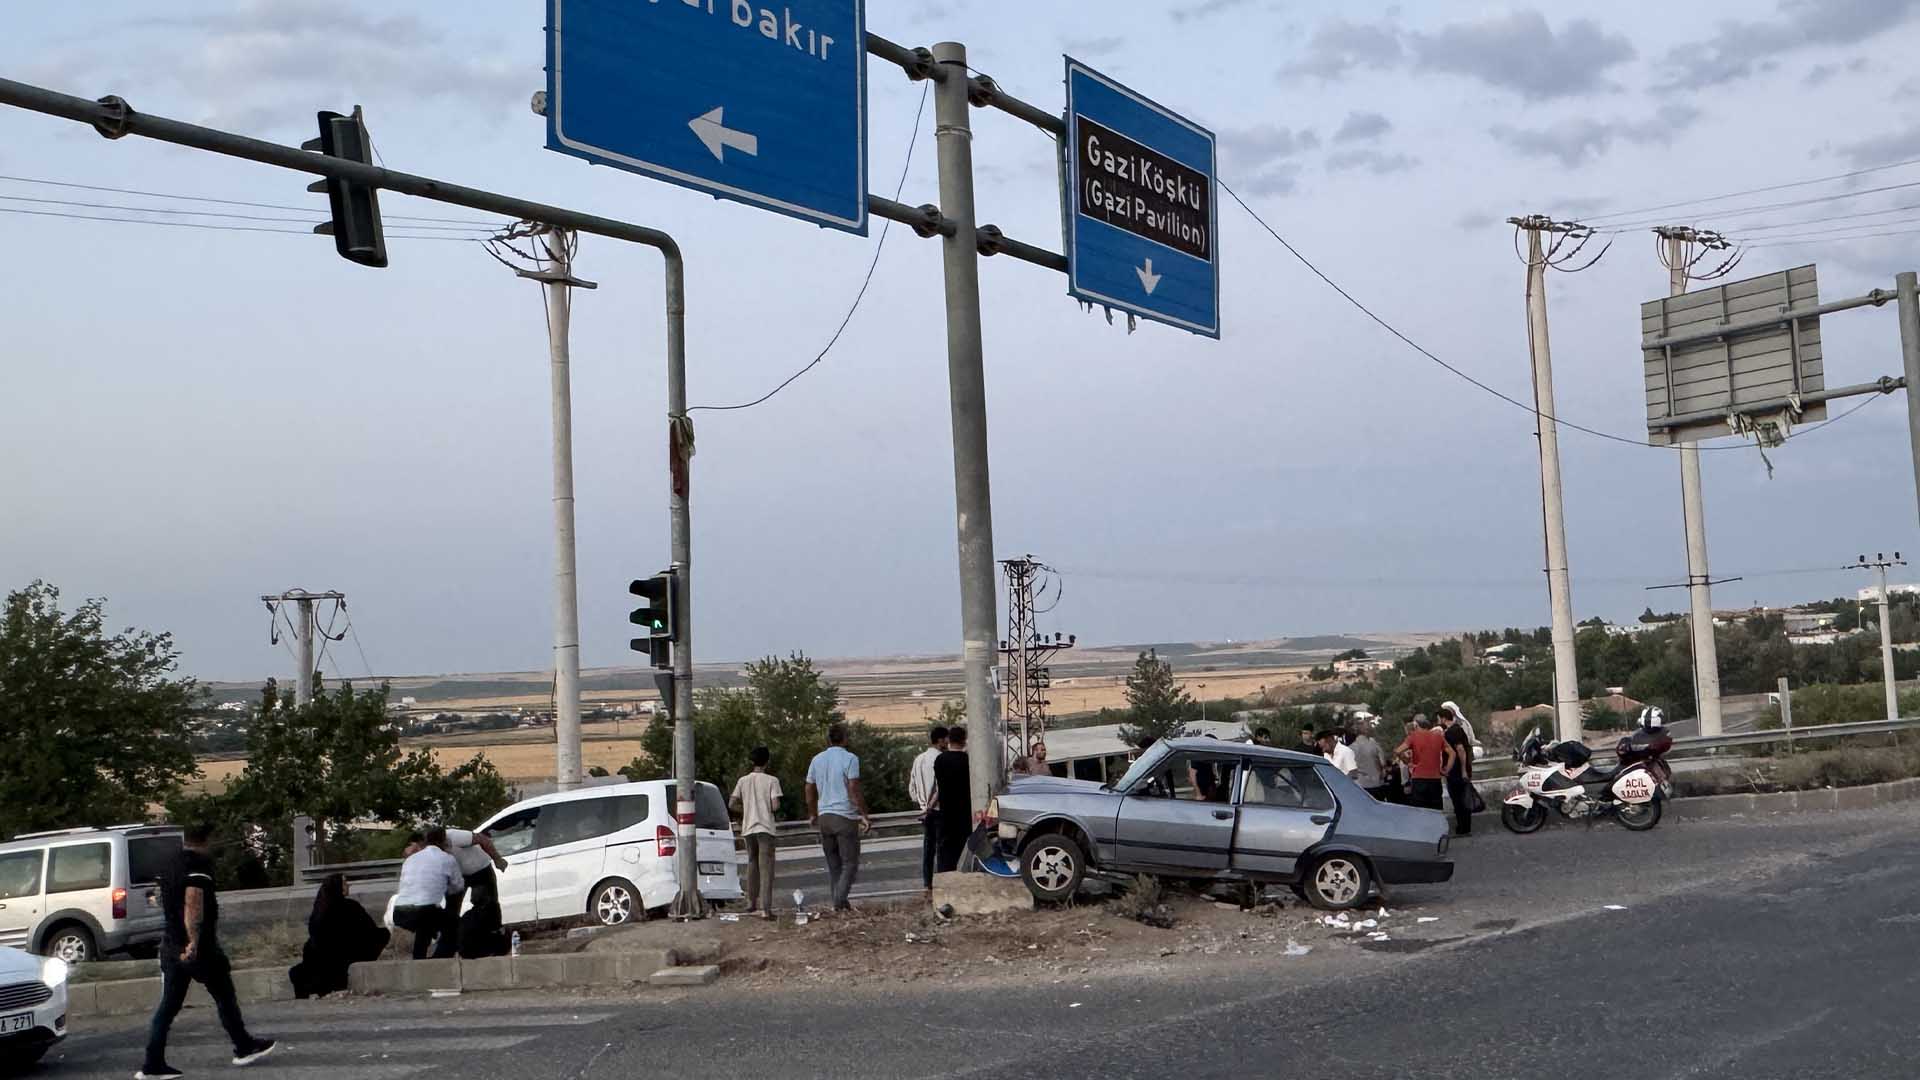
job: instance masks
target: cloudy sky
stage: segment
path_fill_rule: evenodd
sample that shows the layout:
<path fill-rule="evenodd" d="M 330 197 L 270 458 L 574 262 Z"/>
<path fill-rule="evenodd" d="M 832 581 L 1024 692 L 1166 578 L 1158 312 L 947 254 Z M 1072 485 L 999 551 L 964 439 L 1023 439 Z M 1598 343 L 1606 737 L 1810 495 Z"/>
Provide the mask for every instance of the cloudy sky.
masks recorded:
<path fill-rule="evenodd" d="M 107 597 L 114 622 L 173 630 L 193 674 L 244 679 L 289 669 L 256 597 L 291 586 L 346 591 L 370 668 L 381 673 L 531 669 L 550 663 L 549 381 L 539 296 L 470 243 L 396 239 L 384 272 L 344 263 L 323 237 L 84 221 L 7 211 L 6 374 L 0 399 L 0 580 Z M 1524 211 L 1638 224 L 1646 207 L 1920 159 L 1917 0 L 1340 7 L 1339 18 L 1268 0 L 1050 6 L 999 0 L 872 2 L 869 28 L 908 45 L 968 41 L 973 65 L 1044 109 L 1060 108 L 1066 51 L 1218 131 L 1224 177 L 1301 252 L 1414 340 L 1503 393 L 1529 398 L 1522 276 L 1504 218 Z M 1066 593 L 1049 626 L 1101 642 L 1269 637 L 1292 633 L 1544 623 L 1546 617 L 1533 417 L 1441 370 L 1347 305 L 1225 199 L 1220 210 L 1224 338 L 1217 342 L 1081 311 L 1056 273 L 998 258 L 982 265 L 997 552 L 1035 554 L 1065 571 Z M 689 253 L 689 385 L 696 405 L 753 399 L 812 358 L 847 312 L 876 244 L 552 154 L 526 100 L 543 82 L 542 5 L 220 0 L 162 5 L 103 1 L 11 10 L 0 50 L 5 75 L 289 143 L 310 137 L 314 110 L 362 104 L 387 165 L 670 229 Z M 828 657 L 954 650 L 959 636 L 939 247 L 896 229 L 866 299 L 826 361 L 766 405 L 699 416 L 694 502 L 698 651 L 707 660 L 797 649 Z M 653 253 L 587 237 L 577 269 L 603 286 L 577 298 L 573 349 L 583 658 L 590 665 L 628 662 L 625 582 L 667 564 L 661 268 Z M 1706 453 L 1709 531 L 1720 606 L 1850 592 L 1863 577 L 1821 571 L 1865 551 L 1920 548 L 1902 401 L 1883 399 L 1772 454 L 1773 477 L 1752 448 Z M 155 218 L 31 199 L 225 211 L 298 220 L 186 219 L 297 232 L 319 216 L 305 177 L 6 110 L 0 131 L 0 209 Z M 1569 431 L 1562 437 L 1576 613 L 1628 618 L 1685 570 L 1674 454 Z M 1920 164 L 1671 212 L 1751 241 L 1740 274 L 1818 261 L 1824 297 L 1859 294 L 1920 261 L 1909 215 L 1842 217 L 1916 203 Z M 1632 227 L 1591 270 L 1550 281 L 1560 415 L 1630 439 L 1643 434 L 1636 304 L 1667 290 L 1649 233 Z M 1050 138 L 1003 115 L 975 112 L 980 218 L 1046 247 L 1060 235 Z M 890 196 L 908 151 L 921 89 L 877 62 L 871 70 L 872 188 Z M 1892 307 L 1827 320 L 1829 381 L 1860 382 L 1900 369 Z M 59 188 L 21 178 L 315 208 L 311 214 Z M 900 198 L 936 201 L 929 114 Z M 473 216 L 391 196 L 387 215 Z M 362 674 L 360 656 L 341 645 L 340 673 Z"/>

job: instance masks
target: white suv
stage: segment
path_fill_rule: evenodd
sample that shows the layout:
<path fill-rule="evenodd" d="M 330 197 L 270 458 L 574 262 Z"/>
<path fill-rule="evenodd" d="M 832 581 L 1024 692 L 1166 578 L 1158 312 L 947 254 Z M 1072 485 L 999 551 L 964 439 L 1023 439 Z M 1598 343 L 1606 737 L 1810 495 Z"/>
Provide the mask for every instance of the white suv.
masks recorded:
<path fill-rule="evenodd" d="M 133 950 L 158 943 L 164 929 L 157 883 L 163 870 L 181 849 L 181 830 L 175 826 L 126 826 L 87 828 L 21 835 L 0 845 L 0 944 L 60 958 L 70 964 L 94 960 L 105 954 Z"/>
<path fill-rule="evenodd" d="M 38 1061 L 51 1046 L 66 1036 L 67 1007 L 67 964 L 58 958 L 33 956 L 18 949 L 0 948 L 0 1074 L 20 1070 Z"/>
<path fill-rule="evenodd" d="M 666 779 L 604 786 L 541 796 L 514 804 L 479 826 L 510 865 L 498 878 L 503 924 L 511 925 L 588 916 L 602 925 L 617 925 L 646 918 L 646 911 L 671 905 L 679 890 L 673 867 L 678 841 L 673 809 L 675 785 Z M 704 898 L 740 900 L 739 861 L 724 798 L 714 784 L 698 783 L 695 798 L 699 888 Z"/>

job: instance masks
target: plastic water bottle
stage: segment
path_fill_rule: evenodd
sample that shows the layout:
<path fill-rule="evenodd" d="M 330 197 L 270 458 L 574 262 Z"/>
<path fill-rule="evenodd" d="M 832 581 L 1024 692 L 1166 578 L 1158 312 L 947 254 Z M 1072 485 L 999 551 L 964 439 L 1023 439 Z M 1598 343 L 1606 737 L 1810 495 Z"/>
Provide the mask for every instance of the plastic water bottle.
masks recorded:
<path fill-rule="evenodd" d="M 521 937 L 520 932 L 516 930 L 511 934 L 510 941 L 510 955 L 517 957 L 521 952 Z"/>

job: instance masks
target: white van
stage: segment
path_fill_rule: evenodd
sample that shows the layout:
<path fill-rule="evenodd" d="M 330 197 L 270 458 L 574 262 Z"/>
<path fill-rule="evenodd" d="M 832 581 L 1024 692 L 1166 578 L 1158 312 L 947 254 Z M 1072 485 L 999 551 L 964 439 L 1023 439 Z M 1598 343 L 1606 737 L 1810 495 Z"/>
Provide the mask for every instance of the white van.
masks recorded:
<path fill-rule="evenodd" d="M 0 944 L 57 957 L 70 964 L 95 960 L 107 953 L 135 950 L 158 944 L 164 929 L 157 884 L 161 873 L 182 848 L 181 830 L 176 826 L 129 826 L 82 828 L 21 835 L 0 844 Z"/>
<path fill-rule="evenodd" d="M 587 916 L 603 926 L 644 919 L 648 911 L 669 906 L 679 893 L 673 860 L 679 843 L 673 815 L 675 784 L 655 779 L 545 795 L 515 803 L 479 826 L 510 865 L 498 877 L 503 924 L 512 925 Z M 708 900 L 742 899 L 738 856 L 724 797 L 713 784 L 698 783 L 695 798 L 700 892 Z"/>

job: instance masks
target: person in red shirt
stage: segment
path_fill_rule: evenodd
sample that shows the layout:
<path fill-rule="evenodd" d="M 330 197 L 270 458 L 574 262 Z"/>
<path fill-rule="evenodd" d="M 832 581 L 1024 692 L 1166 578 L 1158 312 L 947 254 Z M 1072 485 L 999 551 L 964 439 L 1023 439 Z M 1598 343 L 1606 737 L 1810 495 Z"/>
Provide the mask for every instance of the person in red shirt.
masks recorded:
<path fill-rule="evenodd" d="M 1426 714 L 1416 714 L 1413 727 L 1396 750 L 1396 756 L 1410 764 L 1412 805 L 1442 810 L 1443 768 L 1446 747 L 1444 735 L 1434 727 L 1433 721 Z"/>

